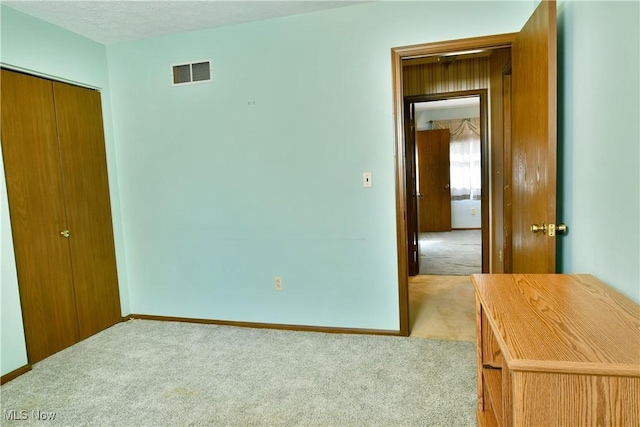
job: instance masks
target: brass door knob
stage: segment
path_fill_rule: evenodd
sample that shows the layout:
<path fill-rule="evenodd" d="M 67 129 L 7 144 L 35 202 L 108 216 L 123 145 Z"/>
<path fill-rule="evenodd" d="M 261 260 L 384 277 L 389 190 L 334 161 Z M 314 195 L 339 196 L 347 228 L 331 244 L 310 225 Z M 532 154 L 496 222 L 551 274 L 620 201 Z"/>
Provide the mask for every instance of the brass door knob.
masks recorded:
<path fill-rule="evenodd" d="M 67 238 L 70 236 L 70 231 L 68 230 L 64 230 L 59 233 L 64 237 Z"/>
<path fill-rule="evenodd" d="M 531 224 L 530 229 L 531 232 L 533 233 L 537 233 L 542 232 L 542 234 L 546 234 L 547 227 L 544 222 L 543 222 L 541 226 L 537 224 Z"/>

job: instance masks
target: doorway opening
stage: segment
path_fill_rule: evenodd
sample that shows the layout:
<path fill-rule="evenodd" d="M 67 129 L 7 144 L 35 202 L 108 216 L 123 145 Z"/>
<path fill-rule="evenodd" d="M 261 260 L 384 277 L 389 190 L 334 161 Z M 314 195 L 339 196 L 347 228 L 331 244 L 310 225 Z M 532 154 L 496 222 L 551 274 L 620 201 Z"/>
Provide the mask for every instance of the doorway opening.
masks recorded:
<path fill-rule="evenodd" d="M 418 275 L 420 268 L 420 246 L 419 219 L 420 195 L 424 198 L 417 180 L 420 174 L 420 160 L 416 151 L 416 130 L 421 124 L 416 122 L 416 105 L 449 99 L 476 98 L 482 111 L 479 118 L 481 141 L 481 185 L 477 196 L 471 192 L 468 199 L 480 198 L 480 212 L 474 211 L 480 215 L 482 240 L 482 272 L 490 273 L 490 249 L 492 238 L 489 195 L 492 191 L 490 184 L 490 160 L 491 148 L 488 134 L 490 68 L 488 59 L 494 50 L 509 50 L 515 34 L 502 35 L 435 43 L 392 49 L 393 78 L 396 121 L 396 149 L 397 153 L 396 195 L 400 313 L 400 334 L 406 336 L 410 333 L 409 300 L 409 276 Z M 427 74 L 419 68 L 432 67 L 433 73 Z M 408 65 L 420 65 L 414 68 L 418 72 L 411 72 Z M 452 195 L 448 195 L 450 208 Z"/>
<path fill-rule="evenodd" d="M 466 275 L 488 272 L 488 257 L 483 257 L 483 252 L 487 252 L 488 232 L 487 215 L 483 208 L 483 187 L 487 186 L 487 176 L 481 172 L 487 169 L 487 161 L 481 157 L 487 150 L 486 120 L 487 114 L 486 89 L 471 91 L 405 97 L 405 114 L 409 115 L 410 128 L 405 136 L 405 152 L 415 154 L 406 158 L 410 169 L 415 169 L 415 180 L 411 178 L 411 197 L 407 201 L 408 215 L 411 219 L 407 237 L 414 242 L 410 254 L 409 275 Z"/>
<path fill-rule="evenodd" d="M 469 274 L 488 272 L 488 242 L 489 238 L 488 215 L 484 207 L 488 206 L 487 193 L 482 189 L 488 187 L 487 88 L 463 91 L 409 96 L 404 98 L 406 120 L 410 125 L 405 134 L 405 146 L 408 170 L 415 170 L 415 178 L 408 179 L 411 197 L 407 199 L 407 210 L 411 225 L 406 235 L 416 243 L 409 253 L 409 297 L 410 335 L 414 337 L 475 341 L 475 300 Z M 420 71 L 428 75 L 434 71 L 432 67 Z M 484 85 L 483 78 L 478 78 L 478 86 Z M 485 56 L 481 61 L 486 64 L 489 59 Z M 469 65 L 477 65 L 477 60 Z"/>

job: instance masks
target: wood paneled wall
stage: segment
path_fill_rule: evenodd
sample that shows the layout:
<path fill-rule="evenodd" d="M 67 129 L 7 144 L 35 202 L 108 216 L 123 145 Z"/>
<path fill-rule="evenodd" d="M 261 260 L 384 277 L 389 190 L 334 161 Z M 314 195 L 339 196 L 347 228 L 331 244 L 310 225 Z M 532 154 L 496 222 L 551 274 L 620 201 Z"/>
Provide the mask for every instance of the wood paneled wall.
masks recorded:
<path fill-rule="evenodd" d="M 403 92 L 404 96 L 442 93 L 489 88 L 490 80 L 490 70 L 489 57 L 481 57 L 454 61 L 448 65 L 433 63 L 407 66 L 403 67 Z"/>

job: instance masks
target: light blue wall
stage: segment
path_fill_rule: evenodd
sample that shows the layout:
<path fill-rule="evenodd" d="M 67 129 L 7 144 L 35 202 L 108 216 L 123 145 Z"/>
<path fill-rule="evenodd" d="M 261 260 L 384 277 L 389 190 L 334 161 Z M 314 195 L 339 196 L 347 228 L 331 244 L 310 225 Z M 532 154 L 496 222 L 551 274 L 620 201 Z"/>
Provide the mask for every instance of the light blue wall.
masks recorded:
<path fill-rule="evenodd" d="M 108 164 L 120 287 L 123 314 L 129 314 L 125 260 L 119 211 L 120 211 L 112 127 L 106 52 L 105 46 L 14 10 L 5 6 L 1 6 L 1 42 L 0 59 L 2 65 L 45 76 L 77 83 L 101 89 Z M 2 199 L 0 204 L 2 257 L 0 262 L 2 270 L 1 303 L 2 336 L 0 353 L 1 359 L 0 366 L 1 374 L 5 374 L 26 364 L 26 354 L 12 241 L 11 237 L 4 171 L 0 175 L 0 185 L 2 189 Z"/>
<path fill-rule="evenodd" d="M 482 225 L 481 220 L 481 200 L 453 200 L 451 203 L 451 211 L 452 229 L 466 229 L 473 228 L 480 229 Z M 472 214 L 472 209 L 474 210 Z"/>
<path fill-rule="evenodd" d="M 561 239 L 561 271 L 566 272 L 591 273 L 636 301 L 640 301 L 640 125 L 639 2 L 562 2 L 558 7 L 559 35 L 559 152 L 559 190 L 561 197 L 559 220 L 567 223 L 570 231 L 568 236 Z"/>
<path fill-rule="evenodd" d="M 394 179 L 394 145 L 390 50 L 395 46 L 517 31 L 532 11 L 530 2 L 377 2 L 316 13 L 108 46 L 117 159 L 132 313 L 260 322 L 395 330 L 399 329 Z M 181 87 L 171 87 L 170 64 L 213 59 L 214 83 Z M 362 189 L 360 177 L 364 171 L 373 171 L 373 189 Z M 278 274 L 284 277 L 284 292 L 274 292 L 272 278 Z"/>
<path fill-rule="evenodd" d="M 0 161 L 0 370 L 2 375 L 26 364 L 27 358 L 20 302 L 14 253 L 8 208 L 8 204 L 4 174 L 4 163 Z M 0 160 L 2 160 L 2 153 L 0 149 Z"/>

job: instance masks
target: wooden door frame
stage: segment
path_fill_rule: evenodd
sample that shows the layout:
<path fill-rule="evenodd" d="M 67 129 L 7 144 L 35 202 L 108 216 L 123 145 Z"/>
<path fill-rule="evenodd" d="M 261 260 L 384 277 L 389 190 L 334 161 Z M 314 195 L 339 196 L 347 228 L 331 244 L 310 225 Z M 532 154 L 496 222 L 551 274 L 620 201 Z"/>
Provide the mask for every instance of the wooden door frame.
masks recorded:
<path fill-rule="evenodd" d="M 410 58 L 441 55 L 446 53 L 459 52 L 478 49 L 494 49 L 511 47 L 518 33 L 503 34 L 414 45 L 391 48 L 392 78 L 392 85 L 394 109 L 395 136 L 396 214 L 399 312 L 399 336 L 409 336 L 408 260 L 407 247 L 407 219 L 406 168 L 405 164 L 407 155 L 405 148 L 403 77 L 402 60 Z M 483 191 L 483 199 L 485 193 L 491 189 L 487 187 Z M 485 204 L 488 213 L 488 204 L 483 201 L 483 211 Z M 483 213 L 483 221 L 489 217 Z"/>
<path fill-rule="evenodd" d="M 415 153 L 406 158 L 405 167 L 406 174 L 405 187 L 405 193 L 410 195 L 405 202 L 407 215 L 406 220 L 406 225 L 407 275 L 411 276 L 419 274 L 420 255 L 418 237 L 415 231 L 419 230 L 419 215 L 416 185 L 418 177 L 416 171 L 416 161 L 415 114 L 410 104 L 404 103 L 404 119 L 405 133 L 404 148 L 406 153 Z M 410 184 L 410 180 L 415 181 Z"/>
<path fill-rule="evenodd" d="M 502 72 L 502 84 L 503 112 L 502 116 L 503 157 L 503 193 L 502 197 L 503 211 L 503 228 L 505 237 L 503 244 L 504 251 L 503 256 L 502 273 L 512 273 L 512 215 L 511 211 L 512 199 L 511 195 L 512 187 L 511 127 L 512 129 L 511 106 L 512 89 L 511 84 L 511 71 L 512 73 L 511 59 L 509 59 Z M 505 236 L 509 236 L 508 240 Z"/>
<path fill-rule="evenodd" d="M 481 168 L 481 218 L 482 240 L 482 273 L 489 273 L 489 193 L 490 190 L 489 163 L 490 150 L 488 138 L 488 89 L 477 89 L 473 90 L 421 95 L 404 96 L 404 106 L 416 103 L 434 101 L 474 97 L 479 97 L 480 120 Z"/>

